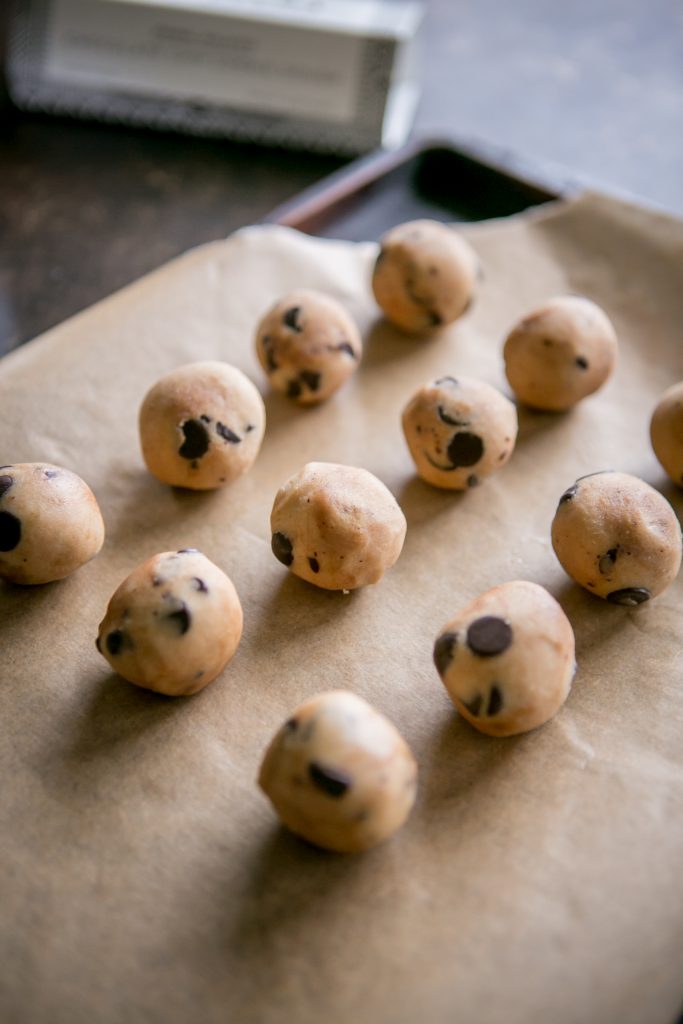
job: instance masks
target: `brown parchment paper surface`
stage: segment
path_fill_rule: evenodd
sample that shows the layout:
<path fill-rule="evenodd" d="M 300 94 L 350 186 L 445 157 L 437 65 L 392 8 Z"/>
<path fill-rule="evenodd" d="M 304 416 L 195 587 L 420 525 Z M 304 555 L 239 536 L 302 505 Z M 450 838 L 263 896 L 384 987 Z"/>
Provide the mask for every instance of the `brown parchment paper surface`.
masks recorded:
<path fill-rule="evenodd" d="M 475 306 L 459 323 L 424 340 L 409 340 L 379 321 L 368 286 L 376 246 L 316 240 L 276 227 L 254 227 L 190 253 L 64 324 L 0 362 L 0 462 L 54 461 L 83 475 L 99 498 L 108 533 L 101 555 L 64 582 L 37 588 L 0 586 L 0 836 L 0 1020 L 34 1024 L 164 1024 L 250 1022 L 553 1024 L 671 1024 L 683 996 L 683 583 L 635 611 L 602 603 L 567 581 L 553 554 L 548 533 L 558 497 L 578 475 L 609 467 L 638 474 L 661 489 L 681 513 L 683 494 L 667 483 L 649 448 L 648 421 L 659 392 L 683 376 L 683 223 L 601 196 L 591 195 L 535 213 L 466 228 L 486 272 Z M 475 374 L 506 391 L 500 343 L 514 319 L 548 296 L 569 291 L 587 294 L 606 308 L 621 338 L 621 361 L 610 384 L 566 416 L 521 413 L 518 446 L 507 468 L 464 496 L 438 491 L 417 480 L 400 429 L 400 412 L 414 388 L 438 374 Z M 301 700 L 337 686 L 355 690 L 392 718 L 412 746 L 420 766 L 420 794 L 410 822 L 392 841 L 360 857 L 325 854 L 284 833 L 254 781 L 272 732 Z M 454 713 L 431 662 L 435 634 L 461 604 L 497 583 L 519 578 L 537 581 L 559 597 L 576 630 L 579 670 L 567 704 L 550 724 L 520 738 L 495 740 L 478 734 Z M 232 576 L 244 604 L 245 632 L 238 654 L 220 678 L 197 697 L 172 700 L 138 690 L 112 674 L 93 642 L 111 592 L 133 567 L 154 552 L 199 547 Z M 399 499 L 409 523 L 403 556 L 380 584 L 349 595 L 320 591 L 288 575 L 269 550 L 269 513 L 277 486 L 309 459 L 362 465 L 380 477 Z M 164 487 L 145 472 L 137 443 L 137 409 L 155 378 L 185 361 L 224 358 L 243 369 L 264 392 L 269 426 L 254 470 L 222 493 L 187 493 Z M 303 411 L 269 392 L 252 350 L 254 324 L 271 302 L 293 286 L 323 288 L 346 304 L 362 328 L 367 352 L 355 379 L 323 407 Z"/>

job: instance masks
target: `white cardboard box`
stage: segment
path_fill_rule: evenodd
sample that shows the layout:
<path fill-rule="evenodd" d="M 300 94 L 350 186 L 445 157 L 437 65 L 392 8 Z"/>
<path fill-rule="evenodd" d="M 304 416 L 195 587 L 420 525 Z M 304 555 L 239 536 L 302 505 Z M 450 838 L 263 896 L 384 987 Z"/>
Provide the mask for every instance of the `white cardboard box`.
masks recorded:
<path fill-rule="evenodd" d="M 16 15 L 11 29 L 8 67 L 10 92 L 16 104 L 22 108 L 342 153 L 358 153 L 380 145 L 400 145 L 409 131 L 418 97 L 416 53 L 423 6 L 413 0 L 28 0 Z"/>

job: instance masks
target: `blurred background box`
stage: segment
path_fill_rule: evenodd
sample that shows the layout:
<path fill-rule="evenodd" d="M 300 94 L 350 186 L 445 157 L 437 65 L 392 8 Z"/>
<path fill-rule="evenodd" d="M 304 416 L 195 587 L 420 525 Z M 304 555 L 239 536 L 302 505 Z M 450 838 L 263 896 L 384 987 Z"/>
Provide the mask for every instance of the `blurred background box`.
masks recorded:
<path fill-rule="evenodd" d="M 411 0 L 28 0 L 18 5 L 10 30 L 8 61 L 9 92 L 16 105 L 23 109 L 352 155 L 380 145 L 399 146 L 409 132 L 418 98 L 416 51 L 423 6 Z"/>

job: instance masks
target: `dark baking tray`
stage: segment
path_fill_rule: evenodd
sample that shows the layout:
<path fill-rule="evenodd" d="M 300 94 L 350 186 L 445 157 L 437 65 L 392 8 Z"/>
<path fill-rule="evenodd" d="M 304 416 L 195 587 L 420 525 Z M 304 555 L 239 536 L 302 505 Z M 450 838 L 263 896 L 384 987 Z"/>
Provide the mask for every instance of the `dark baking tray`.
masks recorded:
<path fill-rule="evenodd" d="M 417 140 L 396 151 L 379 151 L 357 160 L 302 192 L 271 212 L 263 221 L 289 226 L 313 235 L 357 241 L 377 239 L 388 228 L 398 223 L 419 218 L 430 218 L 446 222 L 473 221 L 506 216 L 568 195 L 578 187 L 567 181 L 550 181 L 526 169 L 509 154 L 494 153 L 448 140 L 422 141 Z"/>

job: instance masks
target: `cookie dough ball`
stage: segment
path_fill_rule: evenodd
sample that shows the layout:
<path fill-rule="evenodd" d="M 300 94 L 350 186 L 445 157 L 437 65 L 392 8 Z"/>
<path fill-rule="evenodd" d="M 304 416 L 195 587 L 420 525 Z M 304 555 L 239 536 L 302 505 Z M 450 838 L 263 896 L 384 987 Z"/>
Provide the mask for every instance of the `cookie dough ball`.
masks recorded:
<path fill-rule="evenodd" d="M 473 298 L 479 267 L 478 259 L 473 249 L 454 229 L 438 222 L 427 220 L 418 220 L 394 227 L 380 239 L 380 249 L 372 276 L 372 287 L 376 301 L 389 321 L 407 333 L 418 333 L 453 322 L 467 310 Z"/>
<path fill-rule="evenodd" d="M 547 411 L 565 411 L 602 386 L 613 370 L 617 355 L 617 337 L 611 322 L 600 307 L 586 298 L 574 296 L 561 296 L 550 300 L 521 319 L 508 334 L 504 347 L 506 375 L 514 393 L 520 402 L 537 409 Z"/>
<path fill-rule="evenodd" d="M 242 608 L 234 585 L 224 572 L 196 549 L 184 549 L 179 551 L 157 554 L 140 565 L 123 581 L 112 596 L 96 640 L 97 648 L 117 673 L 136 685 L 170 696 L 194 694 L 214 680 L 234 655 L 241 637 L 243 621 Z"/>
<path fill-rule="evenodd" d="M 81 478 L 69 470 L 47 463 L 25 463 L 0 467 L 0 577 L 18 584 L 43 584 L 64 578 L 94 557 L 101 549 L 104 539 L 104 525 L 98 504 L 91 490 Z"/>
<path fill-rule="evenodd" d="M 446 376 L 422 387 L 413 396 L 403 411 L 402 421 L 405 437 L 418 473 L 425 481 L 440 488 L 462 490 L 476 485 L 481 479 L 505 465 L 514 449 L 518 427 L 515 405 L 489 384 L 471 378 Z"/>
<path fill-rule="evenodd" d="M 315 697 L 299 707 L 276 734 L 264 757 L 258 781 L 285 826 L 298 835 L 318 846 L 340 852 L 355 852 L 368 849 L 389 838 L 403 825 L 414 803 L 417 783 L 417 766 L 408 746 L 392 723 L 361 698 L 347 691 L 332 691 Z"/>
<path fill-rule="evenodd" d="M 322 588 L 332 590 L 350 590 L 377 582 L 398 558 L 402 548 L 407 526 L 405 517 L 394 497 L 382 482 L 366 470 L 349 466 L 315 462 L 307 464 L 281 487 L 276 496 L 271 515 L 272 549 L 276 557 L 296 575 Z"/>
<path fill-rule="evenodd" d="M 561 497 L 552 525 L 552 544 L 561 565 L 574 580 L 594 594 L 616 604 L 636 606 L 663 592 L 675 579 L 681 564 L 681 530 L 675 514 L 663 496 L 639 478 L 623 473 L 606 471 L 579 478 Z"/>
<path fill-rule="evenodd" d="M 459 712 L 478 730 L 492 736 L 509 736 L 528 731 L 545 723 L 557 712 L 567 698 L 575 671 L 575 646 L 573 630 L 560 605 L 545 589 L 531 582 L 515 581 L 498 586 L 474 599 L 444 627 L 434 646 L 434 662 L 448 693 Z"/>
<path fill-rule="evenodd" d="M 268 375 L 271 387 L 302 404 L 315 404 L 331 396 L 357 368 L 362 354 L 362 341 L 357 327 L 345 309 L 333 298 L 311 290 L 299 290 L 290 293 L 278 302 L 264 317 L 257 328 L 256 349 L 260 363 Z"/>
<path fill-rule="evenodd" d="M 674 483 L 683 486 L 683 381 L 666 390 L 662 396 L 652 416 L 650 429 L 651 441 L 656 457 Z"/>
<path fill-rule="evenodd" d="M 229 484 L 248 470 L 258 455 L 265 429 L 265 409 L 260 394 L 248 378 L 238 369 L 226 363 L 209 361 L 182 366 L 161 378 L 148 392 L 140 408 L 139 425 L 142 453 L 149 471 L 161 481 L 174 486 L 200 490 L 213 489 Z"/>

